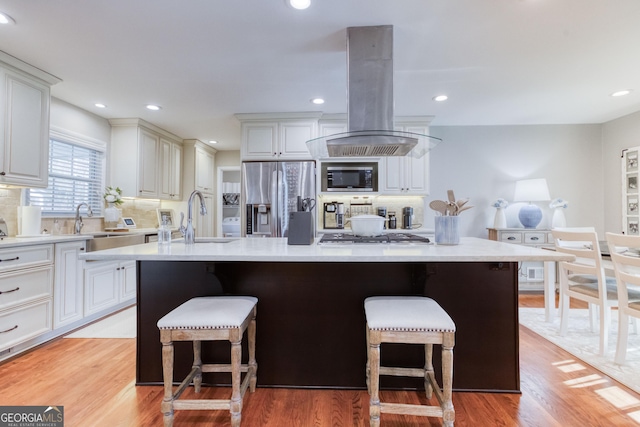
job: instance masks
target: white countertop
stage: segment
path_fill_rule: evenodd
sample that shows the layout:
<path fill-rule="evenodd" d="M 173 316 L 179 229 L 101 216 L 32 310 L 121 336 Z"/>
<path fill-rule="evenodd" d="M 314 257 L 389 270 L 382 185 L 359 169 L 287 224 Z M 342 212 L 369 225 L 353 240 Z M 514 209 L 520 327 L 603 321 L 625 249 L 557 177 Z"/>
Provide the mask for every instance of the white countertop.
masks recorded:
<path fill-rule="evenodd" d="M 449 246 L 429 244 L 406 243 L 396 244 L 356 244 L 338 245 L 334 244 L 288 245 L 286 238 L 246 238 L 230 239 L 226 238 L 208 239 L 208 243 L 198 242 L 193 245 L 185 245 L 181 240 L 175 241 L 168 245 L 162 245 L 151 243 L 80 254 L 79 258 L 87 260 L 196 261 L 290 262 L 486 262 L 549 261 L 572 260 L 573 256 L 536 248 L 470 237 L 462 237 L 459 245 Z"/>
<path fill-rule="evenodd" d="M 21 246 L 26 246 L 44 244 L 60 243 L 65 242 L 91 239 L 94 237 L 90 234 L 82 234 L 78 235 L 72 234 L 74 235 L 45 235 L 30 237 L 5 237 L 0 240 L 0 249 L 5 248 Z"/>
<path fill-rule="evenodd" d="M 156 234 L 158 229 L 152 228 L 141 228 L 139 229 L 128 229 L 128 231 L 106 231 L 86 232 L 82 234 L 64 234 L 58 235 L 44 234 L 36 236 L 22 237 L 5 237 L 0 240 L 0 249 L 19 246 L 25 246 L 43 244 L 61 243 L 65 242 L 92 239 L 96 236 L 101 236 L 108 235 L 112 236 L 138 234 Z"/>

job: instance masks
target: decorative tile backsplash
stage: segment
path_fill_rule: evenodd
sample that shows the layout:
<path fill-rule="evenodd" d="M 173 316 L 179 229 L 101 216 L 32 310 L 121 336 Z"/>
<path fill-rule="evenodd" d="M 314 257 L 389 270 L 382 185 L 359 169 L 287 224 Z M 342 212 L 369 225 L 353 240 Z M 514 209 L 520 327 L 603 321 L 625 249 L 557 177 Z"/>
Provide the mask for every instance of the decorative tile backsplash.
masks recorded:
<path fill-rule="evenodd" d="M 125 199 L 125 203 L 121 204 L 122 216 L 134 218 L 138 228 L 157 228 L 157 218 L 156 209 L 160 207 L 164 207 L 159 200 L 132 199 Z M 18 232 L 18 226 L 17 209 L 21 201 L 21 189 L 17 188 L 0 188 L 0 217 L 4 219 L 7 224 L 8 232 L 9 236 L 15 236 Z M 74 221 L 74 217 L 43 217 L 41 223 L 41 231 L 49 233 L 69 234 L 73 233 Z M 83 232 L 87 233 L 104 231 L 104 222 L 102 217 L 86 217 L 84 207 L 82 211 L 83 223 L 84 223 Z"/>
<path fill-rule="evenodd" d="M 324 206 L 323 203 L 337 202 L 344 203 L 345 209 L 345 218 L 352 216 L 364 214 L 377 214 L 378 207 L 385 207 L 387 210 L 387 215 L 391 212 L 395 212 L 397 219 L 401 221 L 403 207 L 412 207 L 414 210 L 414 227 L 418 227 L 422 226 L 424 215 L 424 198 L 419 196 L 361 196 L 329 195 L 323 194 L 318 196 L 318 205 L 317 209 L 318 215 L 318 227 L 322 228 L 322 214 Z"/>

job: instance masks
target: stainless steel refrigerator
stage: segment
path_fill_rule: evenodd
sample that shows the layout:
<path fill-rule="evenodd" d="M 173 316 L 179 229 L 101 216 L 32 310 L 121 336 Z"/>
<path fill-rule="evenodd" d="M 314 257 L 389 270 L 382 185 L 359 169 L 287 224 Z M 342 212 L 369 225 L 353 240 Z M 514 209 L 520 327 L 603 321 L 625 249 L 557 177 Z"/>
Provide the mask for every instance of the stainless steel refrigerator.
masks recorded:
<path fill-rule="evenodd" d="M 311 211 L 315 222 L 316 174 L 316 167 L 314 161 L 290 162 L 242 162 L 242 212 L 243 236 L 250 237 L 288 237 L 290 212 Z"/>

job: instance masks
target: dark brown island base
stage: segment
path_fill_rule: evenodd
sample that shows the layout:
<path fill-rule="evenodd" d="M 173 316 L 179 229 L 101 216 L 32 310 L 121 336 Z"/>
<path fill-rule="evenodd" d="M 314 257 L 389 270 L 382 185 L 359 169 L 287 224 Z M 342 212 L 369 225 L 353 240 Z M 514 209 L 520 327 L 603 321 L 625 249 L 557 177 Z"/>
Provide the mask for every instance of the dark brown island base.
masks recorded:
<path fill-rule="evenodd" d="M 449 246 L 417 243 L 345 245 L 308 245 L 287 245 L 287 238 L 208 238 L 189 245 L 180 242 L 164 245 L 150 243 L 81 254 L 80 258 L 88 261 L 137 260 L 137 385 L 162 384 L 161 349 L 157 320 L 191 297 L 224 294 L 257 296 L 257 337 L 258 387 L 365 388 L 366 350 L 364 300 L 371 295 L 423 295 L 434 298 L 449 314 L 457 326 L 454 354 L 454 390 L 520 393 L 517 275 L 519 262 L 530 261 L 550 262 L 574 259 L 570 254 L 464 236 L 458 245 Z M 423 367 L 423 346 L 382 344 L 382 364 L 389 366 Z M 192 365 L 190 343 L 176 343 L 175 378 L 184 378 Z M 230 358 L 229 343 L 203 343 L 203 354 L 212 363 L 223 363 Z M 422 387 L 424 382 L 415 378 L 382 377 L 381 384 L 384 388 Z M 204 380 L 210 384 L 229 384 L 228 375 L 210 374 Z M 439 365 L 439 350 L 435 347 L 434 363 Z"/>
<path fill-rule="evenodd" d="M 156 321 L 183 302 L 193 297 L 209 295 L 250 295 L 258 297 L 257 335 L 258 387 L 365 388 L 366 347 L 363 302 L 366 297 L 377 295 L 423 295 L 435 299 L 451 316 L 457 327 L 454 354 L 454 390 L 461 391 L 520 392 L 518 341 L 517 262 L 287 262 L 138 260 L 137 385 L 162 384 L 161 346 Z M 383 365 L 421 367 L 425 363 L 423 346 L 383 344 Z M 175 378 L 185 378 L 192 362 L 191 342 L 176 343 Z M 212 358 L 218 363 L 230 360 L 228 343 L 203 343 L 203 359 Z M 423 381 L 415 378 L 381 377 L 381 385 L 386 388 L 423 387 Z M 207 374 L 205 381 L 211 384 L 229 384 L 229 375 Z M 439 349 L 434 354 L 434 362 L 439 373 Z M 247 357 L 245 341 L 242 359 Z"/>

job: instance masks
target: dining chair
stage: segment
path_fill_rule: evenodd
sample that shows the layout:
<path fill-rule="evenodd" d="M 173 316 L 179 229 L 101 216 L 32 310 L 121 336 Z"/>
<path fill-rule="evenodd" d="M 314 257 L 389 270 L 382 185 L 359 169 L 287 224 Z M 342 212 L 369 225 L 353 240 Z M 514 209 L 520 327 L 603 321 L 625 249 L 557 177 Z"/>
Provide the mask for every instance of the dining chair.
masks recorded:
<path fill-rule="evenodd" d="M 560 326 L 560 336 L 566 336 L 568 328 L 568 321 L 571 298 L 587 302 L 590 309 L 592 327 L 593 331 L 594 318 L 593 307 L 598 308 L 599 324 L 599 354 L 603 355 L 607 352 L 609 331 L 611 320 L 611 308 L 618 306 L 616 282 L 615 278 L 605 276 L 597 234 L 594 228 L 589 227 L 561 228 L 553 229 L 552 233 L 555 245 L 557 251 L 576 256 L 574 261 L 563 261 L 559 263 L 559 282 L 561 319 Z"/>
<path fill-rule="evenodd" d="M 618 295 L 619 304 L 618 309 L 619 321 L 615 360 L 616 364 L 623 364 L 626 358 L 630 318 L 634 320 L 640 318 L 640 236 L 632 236 L 607 232 L 606 236 L 617 281 Z"/>

